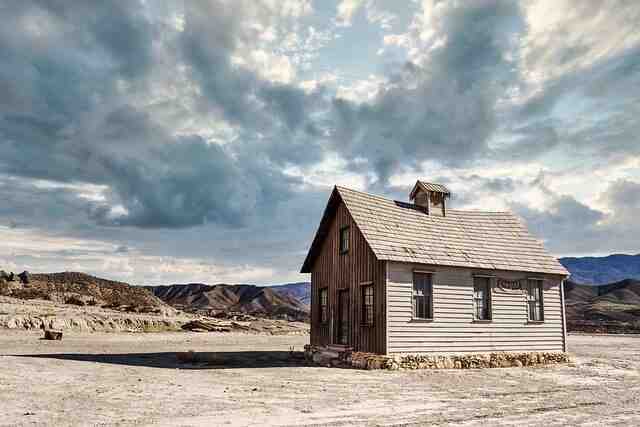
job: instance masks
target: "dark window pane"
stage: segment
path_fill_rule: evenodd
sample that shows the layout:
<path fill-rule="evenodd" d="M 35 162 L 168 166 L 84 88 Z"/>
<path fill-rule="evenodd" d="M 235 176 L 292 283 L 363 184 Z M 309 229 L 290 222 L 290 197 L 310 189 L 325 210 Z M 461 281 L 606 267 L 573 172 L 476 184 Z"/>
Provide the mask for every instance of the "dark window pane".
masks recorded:
<path fill-rule="evenodd" d="M 349 227 L 344 227 L 340 229 L 340 239 L 339 243 L 340 247 L 340 253 L 344 253 L 348 252 L 349 248 Z"/>
<path fill-rule="evenodd" d="M 414 273 L 413 278 L 413 291 L 412 295 L 413 317 L 418 318 L 423 318 L 428 319 L 432 318 L 432 290 L 431 275 L 423 273 Z"/>
<path fill-rule="evenodd" d="M 328 321 L 328 290 L 325 288 L 320 290 L 320 319 L 322 323 L 324 323 Z"/>
<path fill-rule="evenodd" d="M 474 277 L 473 304 L 474 319 L 479 320 L 490 320 L 491 316 L 490 311 L 490 296 L 491 294 L 490 279 L 485 277 Z"/>
<path fill-rule="evenodd" d="M 362 287 L 362 322 L 368 325 L 372 325 L 374 321 L 374 314 L 373 312 L 374 308 L 373 285 L 367 285 Z"/>
<path fill-rule="evenodd" d="M 528 281 L 527 292 L 528 312 L 528 316 L 529 320 L 534 321 L 544 321 L 543 302 L 543 280 L 531 279 Z"/>

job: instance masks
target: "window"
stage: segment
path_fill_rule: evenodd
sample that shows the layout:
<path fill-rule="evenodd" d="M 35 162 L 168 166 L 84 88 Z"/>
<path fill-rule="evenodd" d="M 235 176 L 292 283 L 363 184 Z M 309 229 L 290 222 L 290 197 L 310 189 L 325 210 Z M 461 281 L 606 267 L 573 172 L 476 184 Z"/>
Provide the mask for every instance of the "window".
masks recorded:
<path fill-rule="evenodd" d="M 320 317 L 321 323 L 326 323 L 328 320 L 328 310 L 327 312 L 328 304 L 328 289 L 326 288 L 322 288 L 324 289 L 320 289 Z"/>
<path fill-rule="evenodd" d="M 544 321 L 543 308 L 543 280 L 537 279 L 529 279 L 527 282 L 527 294 L 528 316 L 528 321 Z"/>
<path fill-rule="evenodd" d="M 491 293 L 490 278 L 486 277 L 474 277 L 473 307 L 474 315 L 474 320 L 491 320 Z"/>
<path fill-rule="evenodd" d="M 346 226 L 340 229 L 340 254 L 348 253 L 349 249 L 349 228 L 350 227 Z"/>
<path fill-rule="evenodd" d="M 432 275 L 428 273 L 413 272 L 413 291 L 412 296 L 413 314 L 413 318 L 420 319 L 432 319 Z"/>
<path fill-rule="evenodd" d="M 374 294 L 373 285 L 364 285 L 361 287 L 362 297 L 362 324 L 367 325 L 373 325 L 374 321 Z"/>

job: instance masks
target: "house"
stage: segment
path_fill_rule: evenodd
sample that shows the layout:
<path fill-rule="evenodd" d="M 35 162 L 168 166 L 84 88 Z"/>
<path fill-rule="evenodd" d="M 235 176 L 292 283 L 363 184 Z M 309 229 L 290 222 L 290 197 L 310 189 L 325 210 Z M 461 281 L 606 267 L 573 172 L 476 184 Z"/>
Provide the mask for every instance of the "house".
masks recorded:
<path fill-rule="evenodd" d="M 448 209 L 447 202 L 451 194 L 445 186 L 418 181 L 410 194 L 411 203 L 393 200 L 338 186 L 334 188 L 301 271 L 311 274 L 312 289 L 311 308 L 311 346 L 343 345 L 359 351 L 386 355 L 424 353 L 471 353 L 504 351 L 533 352 L 566 352 L 566 331 L 562 286 L 569 273 L 543 246 L 513 213 Z"/>

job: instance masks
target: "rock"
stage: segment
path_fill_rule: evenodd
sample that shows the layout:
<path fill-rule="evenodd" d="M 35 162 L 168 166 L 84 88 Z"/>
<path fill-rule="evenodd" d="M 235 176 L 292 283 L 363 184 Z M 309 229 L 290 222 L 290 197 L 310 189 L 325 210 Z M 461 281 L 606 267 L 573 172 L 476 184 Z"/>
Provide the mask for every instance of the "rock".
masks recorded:
<path fill-rule="evenodd" d="M 342 363 L 340 359 L 339 359 L 333 358 L 335 359 L 331 359 L 329 363 L 331 366 L 332 367 L 341 367 L 342 365 Z"/>
<path fill-rule="evenodd" d="M 422 355 L 412 355 L 394 356 L 393 360 L 398 364 L 400 369 L 450 369 L 454 368 L 459 369 L 475 369 L 479 368 L 518 367 L 542 364 L 547 364 L 564 362 L 570 360 L 570 356 L 566 353 L 560 352 L 524 352 L 520 353 L 498 352 L 493 353 L 462 355 L 436 356 Z"/>
<path fill-rule="evenodd" d="M 44 339 L 47 340 L 62 340 L 63 335 L 62 331 L 49 330 L 45 330 L 44 333 Z"/>
<path fill-rule="evenodd" d="M 455 367 L 454 362 L 450 357 L 446 357 L 444 361 L 444 367 L 447 369 L 452 369 Z"/>
<path fill-rule="evenodd" d="M 21 283 L 24 284 L 29 284 L 30 280 L 29 279 L 29 275 L 28 271 L 24 271 L 18 275 L 19 278 Z"/>
<path fill-rule="evenodd" d="M 181 326 L 182 330 L 188 330 L 192 331 L 195 330 L 200 331 L 202 330 L 212 332 L 230 332 L 231 328 L 229 327 L 221 326 L 219 322 L 217 321 L 193 320 Z"/>

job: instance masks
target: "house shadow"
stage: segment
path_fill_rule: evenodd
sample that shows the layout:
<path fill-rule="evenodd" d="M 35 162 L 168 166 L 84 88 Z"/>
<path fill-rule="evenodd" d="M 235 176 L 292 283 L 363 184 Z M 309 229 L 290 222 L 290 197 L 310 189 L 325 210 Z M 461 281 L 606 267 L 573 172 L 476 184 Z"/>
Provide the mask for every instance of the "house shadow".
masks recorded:
<path fill-rule="evenodd" d="M 300 367 L 311 366 L 304 358 L 302 352 L 277 351 L 242 351 L 238 352 L 168 352 L 146 353 L 98 354 L 67 353 L 45 354 L 23 354 L 14 356 L 21 357 L 38 358 L 121 365 L 173 369 L 227 369 Z"/>

